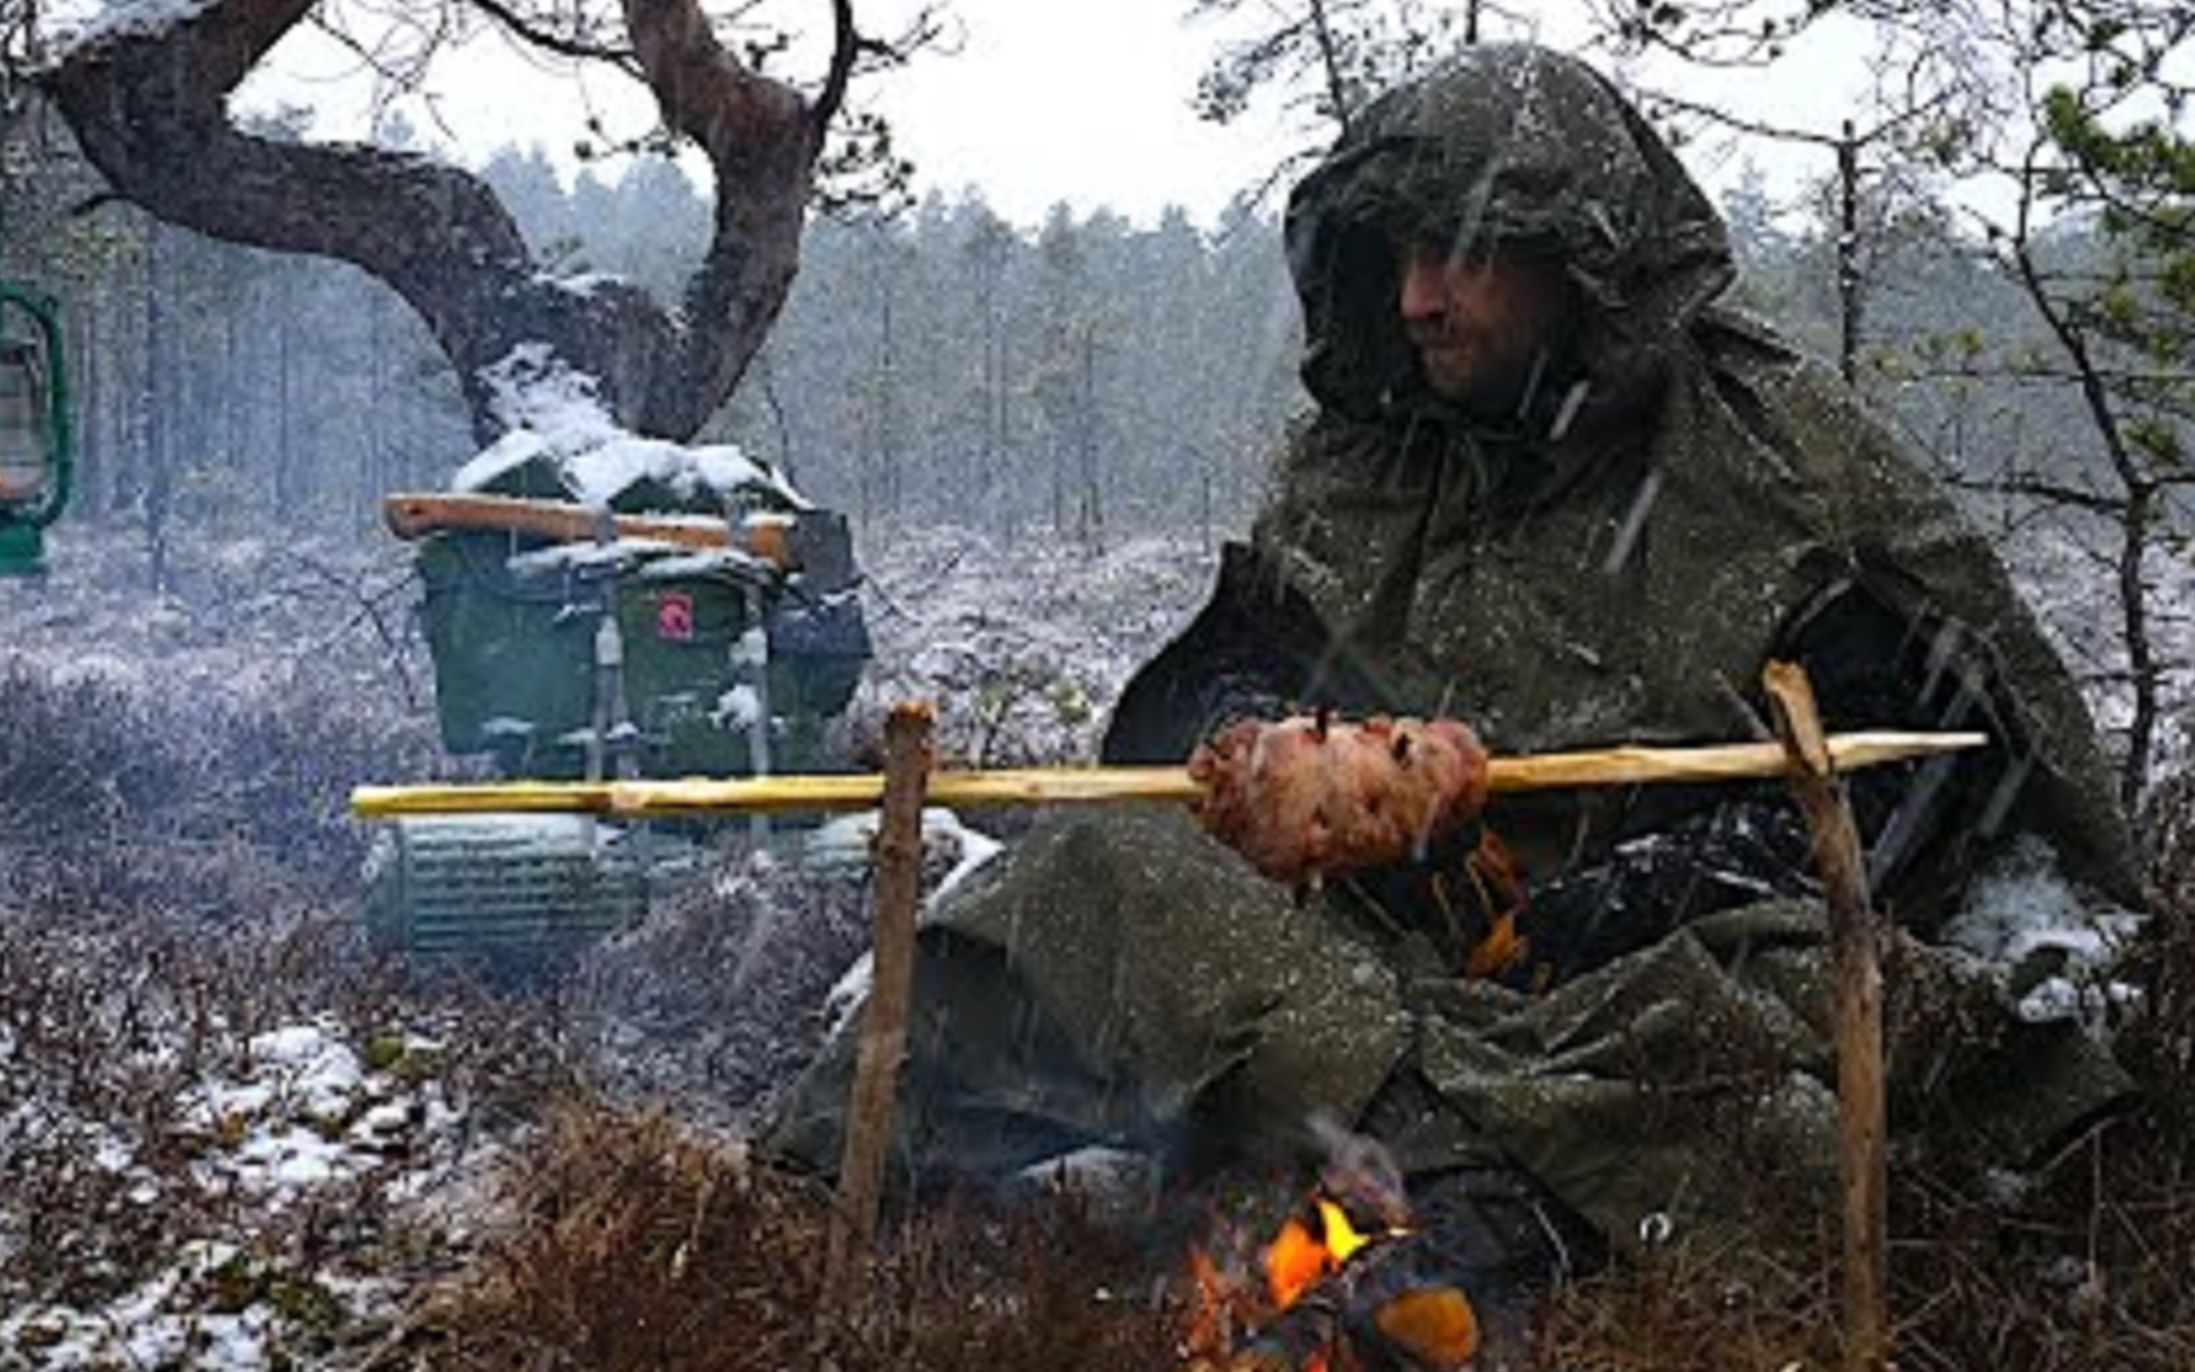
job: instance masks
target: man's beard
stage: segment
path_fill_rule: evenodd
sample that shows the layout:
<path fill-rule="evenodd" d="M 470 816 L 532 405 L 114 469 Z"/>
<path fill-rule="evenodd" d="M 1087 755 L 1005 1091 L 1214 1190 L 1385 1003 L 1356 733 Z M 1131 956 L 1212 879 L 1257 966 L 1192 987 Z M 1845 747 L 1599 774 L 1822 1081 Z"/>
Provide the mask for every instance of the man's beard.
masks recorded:
<path fill-rule="evenodd" d="M 1418 351 L 1420 370 L 1430 390 L 1478 418 L 1494 421 L 1512 421 L 1531 413 L 1555 374 L 1553 349 L 1543 345 L 1522 352 L 1499 348 L 1497 341 L 1469 333 L 1458 335 L 1432 330 L 1412 330 L 1409 339 Z"/>

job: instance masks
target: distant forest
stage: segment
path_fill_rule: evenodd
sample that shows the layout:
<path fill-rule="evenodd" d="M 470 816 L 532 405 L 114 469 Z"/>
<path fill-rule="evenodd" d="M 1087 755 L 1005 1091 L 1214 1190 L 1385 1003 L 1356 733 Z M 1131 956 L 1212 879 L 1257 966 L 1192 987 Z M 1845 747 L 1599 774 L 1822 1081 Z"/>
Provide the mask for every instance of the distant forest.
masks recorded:
<path fill-rule="evenodd" d="M 811 498 L 849 513 L 869 538 L 906 525 L 958 523 L 1008 537 L 1042 534 L 1100 544 L 1150 531 L 1213 538 L 1244 526 L 1280 433 L 1305 402 L 1295 380 L 1300 329 L 1273 216 L 1254 214 L 1207 232 L 1176 211 L 1147 228 L 1106 212 L 1078 218 L 1060 206 L 1039 225 L 1009 225 L 971 193 L 931 197 L 891 220 L 815 220 L 790 302 L 760 359 L 702 437 L 736 442 L 781 466 Z M 59 122 L 28 121 L 21 137 L 49 141 L 0 184 L 0 276 L 43 286 L 65 300 L 82 440 L 79 518 L 138 529 L 155 546 L 184 530 L 218 536 L 281 527 L 371 536 L 383 492 L 441 485 L 473 449 L 453 375 L 417 317 L 390 292 L 349 266 L 234 247 L 162 225 L 100 188 L 67 149 Z M 2069 380 L 2017 362 L 2038 328 L 2018 291 L 1932 216 L 1873 226 L 1857 380 L 1945 473 L 2000 476 L 2007 471 L 2085 482 L 2103 463 Z M 539 253 L 564 275 L 622 274 L 673 297 L 708 234 L 708 202 L 672 162 L 645 156 L 585 170 L 568 189 L 541 150 L 503 150 L 482 169 Z M 1744 272 L 1738 299 L 1826 358 L 1836 353 L 1840 304 L 1828 192 L 1781 205 L 1748 173 L 1724 202 Z M 2024 519 L 2029 512 L 1990 503 L 1990 519 Z"/>

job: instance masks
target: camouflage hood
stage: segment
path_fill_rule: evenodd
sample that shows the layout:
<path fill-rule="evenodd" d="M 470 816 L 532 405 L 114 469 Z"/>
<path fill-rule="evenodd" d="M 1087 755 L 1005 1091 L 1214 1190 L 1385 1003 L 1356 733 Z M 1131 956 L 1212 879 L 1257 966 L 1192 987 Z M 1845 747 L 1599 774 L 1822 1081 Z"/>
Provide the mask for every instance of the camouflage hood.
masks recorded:
<path fill-rule="evenodd" d="M 1842 385 L 1759 325 L 1716 303 L 1734 276 L 1723 228 L 1711 205 L 1664 145 L 1605 80 L 1579 62 L 1538 48 L 1483 47 L 1370 105 L 1290 201 L 1286 241 L 1306 321 L 1305 381 L 1321 408 L 1284 453 L 1253 537 L 1262 561 L 1301 592 L 1384 708 L 1461 713 L 1507 751 L 1728 737 L 1745 726 L 1731 702 L 1809 610 L 1856 586 L 1887 605 L 1928 645 L 1930 681 L 1950 672 L 1957 701 L 1942 719 L 2016 741 L 2017 809 L 1991 815 L 2057 835 L 2079 866 L 2124 897 L 2133 890 L 2128 834 L 2084 703 L 1994 555 Z M 1558 254 L 1583 306 L 1573 347 L 1507 422 L 1457 414 L 1424 388 L 1398 321 L 1395 236 L 1448 235 L 1468 245 L 1523 243 Z M 1836 728 L 1884 722 L 1830 718 Z"/>
<path fill-rule="evenodd" d="M 1304 309 L 1308 347 L 1303 379 L 1323 407 L 1356 418 L 1439 405 L 1424 393 L 1394 307 L 1397 287 L 1389 240 L 1410 237 L 1468 247 L 1526 243 L 1556 250 L 1590 311 L 1573 380 L 1588 379 L 1603 406 L 1640 395 L 1666 370 L 1668 342 L 1730 285 L 1735 273 L 1720 217 L 1662 143 L 1605 80 L 1585 65 L 1540 48 L 1504 45 L 1472 49 L 1430 78 L 1394 90 L 1367 108 L 1320 167 L 1297 186 L 1285 225 L 1291 266 Z M 1541 409 L 1559 408 L 1562 387 L 1542 387 Z"/>

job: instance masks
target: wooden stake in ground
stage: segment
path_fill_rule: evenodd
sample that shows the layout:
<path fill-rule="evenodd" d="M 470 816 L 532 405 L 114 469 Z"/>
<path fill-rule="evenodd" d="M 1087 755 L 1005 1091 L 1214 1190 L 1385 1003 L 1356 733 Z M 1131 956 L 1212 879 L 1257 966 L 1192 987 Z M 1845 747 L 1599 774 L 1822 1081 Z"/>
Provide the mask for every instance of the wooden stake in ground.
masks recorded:
<path fill-rule="evenodd" d="M 905 1055 L 922 861 L 921 815 L 932 760 L 932 711 L 926 703 L 903 703 L 893 708 L 885 727 L 886 768 L 881 817 L 875 846 L 874 925 L 871 979 L 848 1106 L 839 1175 L 837 1208 L 827 1250 L 822 1309 L 826 1317 L 845 1308 L 873 1241 L 885 1167 L 893 1130 L 898 1075 Z"/>
<path fill-rule="evenodd" d="M 1764 682 L 1791 765 L 1791 785 L 1810 829 L 1814 856 L 1828 902 L 1835 983 L 1841 1178 L 1843 1192 L 1845 1365 L 1849 1372 L 1881 1372 L 1888 1367 L 1887 1206 L 1886 1132 L 1878 923 L 1870 903 L 1864 858 L 1844 781 L 1836 773 L 1808 678 L 1798 664 L 1772 661 L 1764 672 Z"/>

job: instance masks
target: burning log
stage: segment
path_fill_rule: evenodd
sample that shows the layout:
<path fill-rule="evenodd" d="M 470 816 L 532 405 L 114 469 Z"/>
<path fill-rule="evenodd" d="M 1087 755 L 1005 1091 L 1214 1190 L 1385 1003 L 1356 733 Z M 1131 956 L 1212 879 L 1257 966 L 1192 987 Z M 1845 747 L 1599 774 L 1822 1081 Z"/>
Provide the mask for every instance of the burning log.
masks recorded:
<path fill-rule="evenodd" d="M 1322 1194 L 1314 1194 L 1308 1215 L 1291 1216 L 1264 1255 L 1269 1294 L 1276 1309 L 1284 1311 L 1296 1305 L 1306 1292 L 1338 1275 L 1350 1259 L 1373 1240 L 1355 1227 L 1340 1204 Z"/>
<path fill-rule="evenodd" d="M 1467 1297 L 1454 1286 L 1411 1286 L 1375 1307 L 1372 1313 L 1373 1324 L 1386 1346 L 1428 1368 L 1448 1369 L 1464 1367 L 1479 1350 L 1480 1336 L 1476 1313 Z"/>
<path fill-rule="evenodd" d="M 1409 1228 L 1361 1228 L 1338 1201 L 1321 1189 L 1308 1196 L 1261 1252 L 1262 1284 L 1234 1276 L 1201 1250 L 1191 1260 L 1201 1306 L 1185 1345 L 1190 1372 L 1461 1372 L 1480 1351 L 1483 1339 L 1477 1311 L 1464 1291 L 1442 1275 L 1424 1271 L 1424 1247 Z"/>
<path fill-rule="evenodd" d="M 1195 1372 L 1459 1372 L 1480 1355 L 1485 1342 L 1480 1317 L 1434 1234 L 1413 1225 L 1400 1171 L 1381 1143 L 1316 1117 L 1309 1124 L 1312 1141 L 1324 1155 L 1316 1185 L 1293 1207 L 1251 1262 L 1239 1238 L 1192 1251 L 1190 1264 L 1197 1300 L 1184 1345 L 1184 1363 Z"/>

